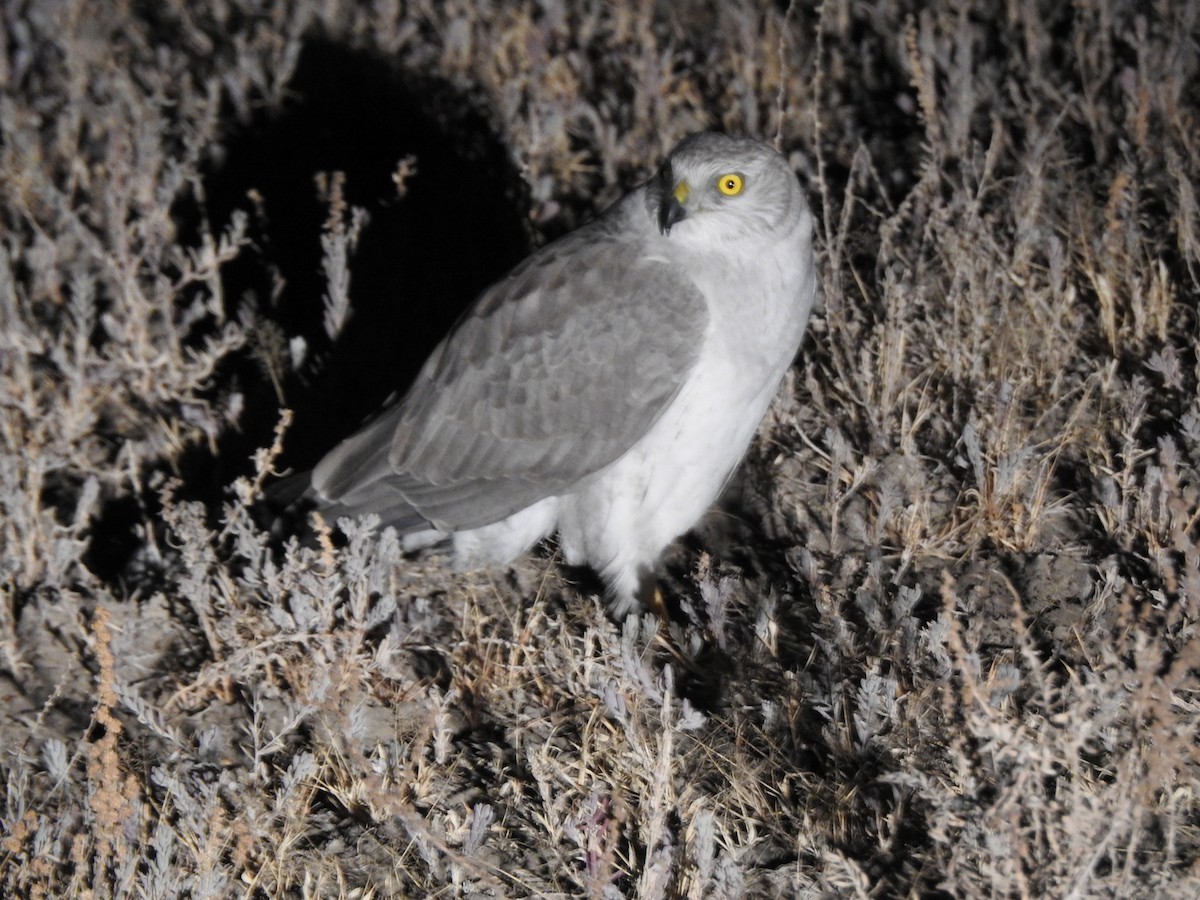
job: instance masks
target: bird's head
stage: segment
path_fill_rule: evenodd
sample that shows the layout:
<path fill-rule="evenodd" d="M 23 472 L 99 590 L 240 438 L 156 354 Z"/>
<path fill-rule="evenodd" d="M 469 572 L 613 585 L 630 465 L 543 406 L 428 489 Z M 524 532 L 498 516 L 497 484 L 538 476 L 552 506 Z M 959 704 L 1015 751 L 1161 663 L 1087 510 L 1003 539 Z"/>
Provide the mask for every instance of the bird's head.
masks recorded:
<path fill-rule="evenodd" d="M 647 199 L 660 232 L 667 237 L 677 228 L 679 237 L 691 235 L 728 239 L 771 231 L 793 220 L 797 214 L 796 206 L 805 202 L 795 175 L 781 155 L 767 145 L 752 139 L 731 137 L 714 133 L 697 133 L 683 140 L 673 149 L 648 187 Z"/>

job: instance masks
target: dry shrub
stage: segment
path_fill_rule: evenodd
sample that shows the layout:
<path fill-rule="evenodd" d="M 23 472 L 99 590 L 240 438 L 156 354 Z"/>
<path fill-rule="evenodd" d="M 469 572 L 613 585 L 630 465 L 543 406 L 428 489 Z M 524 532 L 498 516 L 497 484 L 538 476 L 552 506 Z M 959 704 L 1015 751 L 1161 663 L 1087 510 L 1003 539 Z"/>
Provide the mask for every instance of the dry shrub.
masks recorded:
<path fill-rule="evenodd" d="M 664 4 L 284 3 L 97 7 L 63 0 L 10 11 L 0 52 L 0 634 L 5 699 L 0 886 L 11 896 L 842 896 L 1196 896 L 1198 602 L 1200 598 L 1200 379 L 1194 337 L 1200 266 L 1197 25 L 1194 4 L 851 4 Z M 509 570 L 451 576 L 438 558 L 405 559 L 394 534 L 367 522 L 317 523 L 312 542 L 270 533 L 256 513 L 282 449 L 296 386 L 320 375 L 269 311 L 291 295 L 259 296 L 230 275 L 254 241 L 255 196 L 228 223 L 180 225 L 180 203 L 200 209 L 232 136 L 281 111 L 305 43 L 319 38 L 448 86 L 464 107 L 480 108 L 528 185 L 532 221 L 559 231 L 635 182 L 684 133 L 709 126 L 776 138 L 808 184 L 821 221 L 822 311 L 750 457 L 735 513 L 702 530 L 712 557 L 685 546 L 668 565 L 674 619 L 613 622 L 542 553 Z M 372 221 L 344 199 L 345 174 L 323 174 L 325 336 L 334 341 L 353 312 L 356 243 Z M 230 462 L 216 493 L 201 484 L 243 427 L 279 421 L 274 442 Z M 398 203 L 422 175 L 422 159 L 394 160 Z M 472 140 L 441 93 L 429 113 L 457 139 Z M 117 564 L 105 548 L 118 526 L 128 532 Z"/>

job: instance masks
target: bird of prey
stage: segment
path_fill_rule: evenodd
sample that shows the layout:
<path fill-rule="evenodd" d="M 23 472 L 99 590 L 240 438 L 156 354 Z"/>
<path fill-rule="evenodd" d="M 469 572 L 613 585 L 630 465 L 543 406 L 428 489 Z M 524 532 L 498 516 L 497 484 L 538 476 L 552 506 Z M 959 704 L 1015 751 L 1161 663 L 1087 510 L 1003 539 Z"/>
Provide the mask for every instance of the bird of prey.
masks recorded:
<path fill-rule="evenodd" d="M 327 454 L 312 471 L 307 495 L 327 518 L 373 513 L 402 532 L 408 550 L 449 540 L 457 569 L 507 563 L 555 532 L 566 563 L 592 567 L 605 581 L 610 612 L 618 617 L 645 607 L 655 562 L 667 546 L 695 524 L 717 497 L 749 445 L 772 397 L 798 349 L 816 293 L 812 216 L 796 176 L 779 153 L 759 141 L 703 132 L 680 141 L 655 175 L 589 223 L 538 250 L 480 296 L 431 355 L 405 397 Z"/>

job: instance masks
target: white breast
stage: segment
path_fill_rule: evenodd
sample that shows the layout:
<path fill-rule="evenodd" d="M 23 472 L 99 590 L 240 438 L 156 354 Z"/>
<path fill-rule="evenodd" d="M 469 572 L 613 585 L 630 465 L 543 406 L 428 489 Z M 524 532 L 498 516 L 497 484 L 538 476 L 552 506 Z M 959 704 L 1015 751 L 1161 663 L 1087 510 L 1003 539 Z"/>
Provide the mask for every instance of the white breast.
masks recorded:
<path fill-rule="evenodd" d="M 810 248 L 811 218 L 806 215 L 797 232 L 769 247 L 757 246 L 751 258 L 739 259 L 736 253 L 711 254 L 688 260 L 685 270 L 697 273 L 697 283 L 705 286 L 710 320 L 699 359 L 671 406 L 635 446 L 577 493 L 560 499 L 558 519 L 561 546 L 569 563 L 588 562 L 600 569 L 619 591 L 634 592 L 641 568 L 653 564 L 663 547 L 693 526 L 712 504 L 746 450 L 783 375 L 796 353 L 814 299 L 815 281 Z"/>

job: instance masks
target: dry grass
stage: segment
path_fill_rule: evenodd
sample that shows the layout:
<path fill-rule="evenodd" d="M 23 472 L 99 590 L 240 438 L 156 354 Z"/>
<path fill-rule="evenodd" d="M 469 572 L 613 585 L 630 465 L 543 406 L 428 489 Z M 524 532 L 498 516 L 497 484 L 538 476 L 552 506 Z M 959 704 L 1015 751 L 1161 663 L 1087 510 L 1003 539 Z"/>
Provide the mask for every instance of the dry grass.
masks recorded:
<path fill-rule="evenodd" d="M 1200 635 L 1200 362 L 1195 351 L 1200 278 L 1200 51 L 1195 3 L 822 4 L 600 4 L 348 3 L 94 4 L 60 0 L 9 6 L 0 49 L 0 746 L 0 891 L 8 896 L 1053 897 L 1193 897 L 1200 893 Z M 263 186 L 283 157 L 254 172 L 233 216 L 215 210 L 237 143 L 308 102 L 291 87 L 315 42 L 414 84 L 421 121 L 482 168 L 490 145 L 520 177 L 506 199 L 546 234 L 558 233 L 629 187 L 682 134 L 707 127 L 779 137 L 818 207 L 824 307 L 748 461 L 736 524 L 718 521 L 670 563 L 674 619 L 613 622 L 543 554 L 511 570 L 451 577 L 437 559 L 405 560 L 392 533 L 349 522 L 309 543 L 268 533 L 257 514 L 271 468 L 288 463 L 290 412 L 322 383 L 363 299 L 364 249 L 390 208 L 414 204 L 437 159 L 399 150 L 378 173 L 396 192 L 362 213 L 361 171 L 313 168 L 310 282 L 320 307 L 295 326 L 303 285 L 263 237 L 278 198 Z M 386 130 L 399 113 L 380 106 L 363 128 Z M 336 95 L 340 71 L 318 71 Z"/>

